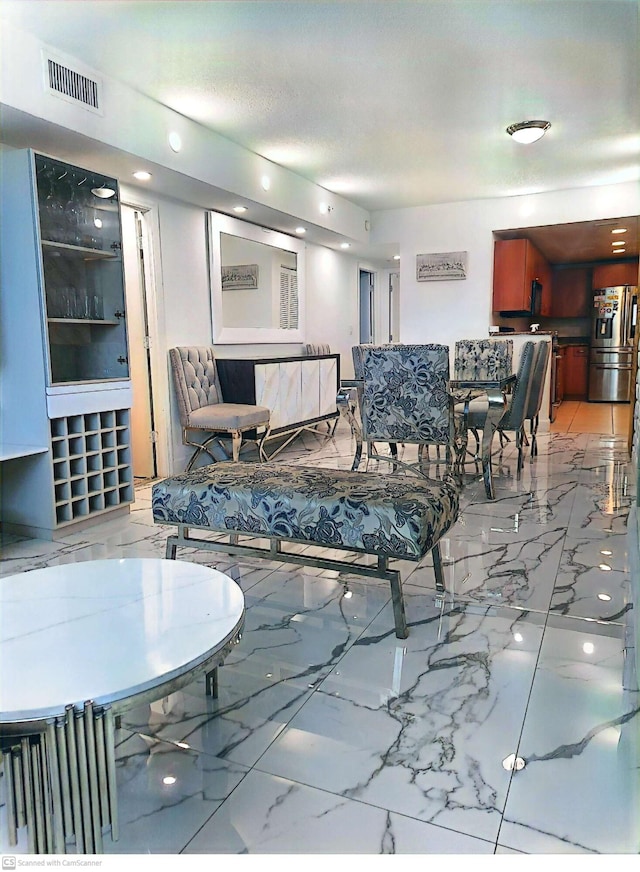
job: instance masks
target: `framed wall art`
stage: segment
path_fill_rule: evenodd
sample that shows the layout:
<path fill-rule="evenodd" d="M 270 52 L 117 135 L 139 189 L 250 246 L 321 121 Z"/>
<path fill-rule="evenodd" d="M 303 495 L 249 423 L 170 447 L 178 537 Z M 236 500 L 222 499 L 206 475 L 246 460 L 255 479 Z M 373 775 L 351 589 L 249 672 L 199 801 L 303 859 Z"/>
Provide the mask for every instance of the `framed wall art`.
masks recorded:
<path fill-rule="evenodd" d="M 259 269 L 258 264 L 243 264 L 245 265 L 221 266 L 222 291 L 235 290 L 252 290 L 258 288 Z"/>
<path fill-rule="evenodd" d="M 458 252 L 434 253 L 420 254 L 416 255 L 416 280 L 420 282 L 425 281 L 460 279 L 466 279 L 468 254 L 466 251 Z"/>

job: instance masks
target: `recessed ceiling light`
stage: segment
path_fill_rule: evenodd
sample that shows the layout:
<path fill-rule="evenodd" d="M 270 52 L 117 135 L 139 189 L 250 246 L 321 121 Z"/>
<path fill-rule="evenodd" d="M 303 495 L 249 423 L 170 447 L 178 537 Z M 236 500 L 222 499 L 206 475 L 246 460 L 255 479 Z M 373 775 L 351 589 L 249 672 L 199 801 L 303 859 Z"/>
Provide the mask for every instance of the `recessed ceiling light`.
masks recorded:
<path fill-rule="evenodd" d="M 248 209 L 248 207 L 242 205 L 238 205 L 233 207 L 233 211 L 239 214 L 245 213 Z"/>
<path fill-rule="evenodd" d="M 351 247 L 350 244 L 351 243 L 343 242 L 340 247 L 343 249 L 347 249 Z"/>
<path fill-rule="evenodd" d="M 522 642 L 524 639 L 523 635 L 519 632 L 513 633 L 513 637 L 516 642 Z"/>
<path fill-rule="evenodd" d="M 97 217 L 95 217 L 93 222 L 95 227 L 100 230 L 103 226 L 103 222 L 101 218 Z"/>
<path fill-rule="evenodd" d="M 264 175 L 261 179 L 261 186 L 263 190 L 268 191 L 269 190 L 271 186 L 271 182 L 270 178 L 266 175 Z"/>
<path fill-rule="evenodd" d="M 542 120 L 533 120 L 510 125 L 506 128 L 506 132 L 516 141 L 525 144 L 530 144 L 540 139 L 551 126 L 550 122 Z"/>
<path fill-rule="evenodd" d="M 180 135 L 175 131 L 171 131 L 168 136 L 168 140 L 170 148 L 175 152 L 180 152 L 182 145 L 182 141 Z"/>
<path fill-rule="evenodd" d="M 615 247 L 624 246 L 625 244 L 625 242 L 621 240 L 619 241 L 614 241 L 612 242 L 612 246 Z"/>
<path fill-rule="evenodd" d="M 306 233 L 306 228 L 304 227 L 300 226 L 296 228 L 295 232 L 300 235 Z"/>
<path fill-rule="evenodd" d="M 582 647 L 585 654 L 590 654 L 594 653 L 595 649 L 595 645 L 593 643 L 589 642 L 585 642 Z"/>
<path fill-rule="evenodd" d="M 627 232 L 627 228 L 616 228 L 611 231 L 612 234 L 620 234 L 625 233 Z"/>
<path fill-rule="evenodd" d="M 151 179 L 151 173 L 140 170 L 142 171 L 137 171 L 132 174 L 137 180 L 142 181 L 147 181 Z"/>
<path fill-rule="evenodd" d="M 327 203 L 323 202 L 322 201 L 319 205 L 319 210 L 321 214 L 327 214 L 330 210 L 330 208 Z"/>
<path fill-rule="evenodd" d="M 625 253 L 626 249 L 624 248 L 617 248 L 611 253 L 616 254 L 618 254 Z"/>

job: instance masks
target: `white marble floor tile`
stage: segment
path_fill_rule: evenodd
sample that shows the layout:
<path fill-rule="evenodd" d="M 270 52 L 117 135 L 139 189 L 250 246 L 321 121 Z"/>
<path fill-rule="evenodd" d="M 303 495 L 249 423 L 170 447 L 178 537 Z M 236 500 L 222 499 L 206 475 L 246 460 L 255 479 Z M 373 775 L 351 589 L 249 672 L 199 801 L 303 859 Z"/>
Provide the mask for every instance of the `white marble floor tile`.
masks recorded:
<path fill-rule="evenodd" d="M 400 854 L 540 854 L 632 856 L 640 851 L 640 709 L 635 684 L 628 680 L 633 613 L 627 523 L 636 492 L 624 437 L 552 433 L 538 434 L 539 454 L 517 476 L 515 444 L 509 442 L 494 462 L 496 501 L 487 501 L 480 467 L 467 462 L 458 520 L 441 542 L 447 594 L 437 595 L 431 554 L 419 562 L 392 561 L 402 574 L 410 633 L 407 640 L 396 639 L 388 582 L 360 576 L 196 549 L 180 549 L 178 558 L 217 567 L 232 576 L 245 592 L 247 611 L 244 635 L 219 671 L 219 697 L 206 697 L 203 678 L 158 702 L 126 713 L 117 740 L 121 840 L 104 846 L 107 853 Z M 171 527 L 152 524 L 152 482 L 137 483 L 131 512 L 50 542 L 3 537 L 0 576 L 56 564 L 110 557 L 163 557 Z M 355 446 L 344 420 L 339 422 L 335 437 L 306 432 L 277 457 L 282 462 L 350 470 Z M 0 852 L 26 853 L 26 839 L 7 851 L 3 804 L 0 798 Z M 501 762 L 515 752 L 525 758 L 525 768 L 512 774 Z M 370 461 L 369 470 L 389 475 L 390 467 Z M 403 447 L 402 460 L 415 460 L 416 446 Z M 323 556 L 350 559 L 346 553 L 324 549 Z M 434 460 L 430 467 L 435 477 L 444 471 Z"/>
<path fill-rule="evenodd" d="M 117 770 L 119 838 L 115 842 L 105 837 L 104 854 L 179 854 L 203 825 L 246 775 L 248 769 L 211 756 L 177 748 L 173 745 L 160 742 L 144 741 L 138 736 L 118 748 Z"/>
<path fill-rule="evenodd" d="M 357 801 L 306 786 L 291 780 L 272 776 L 253 770 L 185 848 L 184 854 L 208 853 L 311 854 L 490 854 L 494 852 L 492 844 Z"/>
<path fill-rule="evenodd" d="M 623 633 L 620 627 L 570 619 L 551 617 L 546 629 L 518 753 L 526 762 L 525 768 L 515 773 L 510 789 L 499 839 L 502 845 L 530 853 L 588 853 L 619 854 L 640 852 L 640 702 L 638 695 L 624 690 L 621 679 L 623 664 Z"/>
<path fill-rule="evenodd" d="M 390 632 L 384 611 L 355 644 L 257 763 L 257 769 L 494 842 L 497 836 L 510 777 L 501 762 L 517 748 L 542 632 L 539 619 L 527 620 L 522 612 L 505 610 L 497 614 L 459 610 L 443 615 L 427 606 L 423 620 L 412 624 L 409 639 L 400 641 Z M 420 610 L 414 596 L 408 595 L 410 612 Z"/>
<path fill-rule="evenodd" d="M 625 623 L 632 607 L 628 541 L 627 534 L 593 534 L 580 538 L 567 534 L 564 540 L 562 559 L 555 582 L 550 608 L 552 614 Z"/>

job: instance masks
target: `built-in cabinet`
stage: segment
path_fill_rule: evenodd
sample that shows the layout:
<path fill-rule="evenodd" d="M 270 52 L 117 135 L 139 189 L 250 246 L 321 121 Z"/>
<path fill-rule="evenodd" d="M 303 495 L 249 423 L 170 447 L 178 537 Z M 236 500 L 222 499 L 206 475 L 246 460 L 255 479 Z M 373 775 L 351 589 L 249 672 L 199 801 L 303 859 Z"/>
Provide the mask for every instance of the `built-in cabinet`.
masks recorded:
<path fill-rule="evenodd" d="M 634 261 L 615 263 L 601 264 L 594 266 L 592 276 L 592 285 L 593 289 L 597 289 L 622 285 L 638 285 L 638 259 Z"/>
<path fill-rule="evenodd" d="M 592 277 L 590 268 L 582 267 L 554 269 L 552 277 L 551 310 L 550 315 L 555 318 L 587 318 L 591 316 L 592 298 Z"/>
<path fill-rule="evenodd" d="M 589 358 L 589 346 L 584 343 L 579 345 L 568 345 L 565 349 L 563 376 L 563 394 L 565 399 L 579 399 L 583 400 L 587 399 Z"/>
<path fill-rule="evenodd" d="M 336 402 L 340 381 L 338 354 L 286 358 L 226 359 L 217 358 L 216 362 L 223 396 L 227 402 L 258 404 L 271 409 L 270 422 L 272 436 L 303 429 L 339 417 Z"/>
<path fill-rule="evenodd" d="M 551 268 L 541 252 L 528 239 L 513 239 L 509 240 L 496 240 L 494 244 L 493 312 L 529 312 L 531 307 L 531 293 L 532 283 L 537 280 L 542 286 L 542 293 L 540 315 L 550 315 L 551 287 Z"/>
<path fill-rule="evenodd" d="M 130 411 L 131 401 L 118 189 L 117 180 L 26 150 L 2 150 L 1 245 L 0 352 L 1 403 L 0 456 L 2 463 L 2 524 L 43 537 L 53 537 L 60 529 L 127 506 L 134 500 L 130 450 Z"/>

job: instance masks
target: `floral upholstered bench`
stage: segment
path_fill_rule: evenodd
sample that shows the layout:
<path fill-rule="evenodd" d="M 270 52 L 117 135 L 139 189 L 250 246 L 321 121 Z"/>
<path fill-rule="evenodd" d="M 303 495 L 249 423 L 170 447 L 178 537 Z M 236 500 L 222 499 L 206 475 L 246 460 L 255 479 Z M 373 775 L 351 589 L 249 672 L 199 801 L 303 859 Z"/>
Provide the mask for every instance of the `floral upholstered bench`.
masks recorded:
<path fill-rule="evenodd" d="M 154 522 L 178 526 L 178 532 L 167 539 L 166 557 L 174 560 L 178 545 L 267 558 L 389 580 L 391 589 L 396 635 L 400 639 L 408 636 L 400 572 L 389 568 L 390 558 L 419 562 L 430 550 L 433 556 L 436 590 L 444 590 L 439 540 L 457 519 L 459 500 L 455 480 L 432 481 L 420 476 L 385 475 L 272 463 L 222 462 L 168 478 L 153 485 L 152 505 Z M 343 550 L 376 557 L 378 563 L 351 562 L 284 550 L 283 542 Z M 193 536 L 195 530 L 228 534 L 224 541 Z M 260 547 L 255 540 L 270 540 L 270 547 Z M 240 536 L 250 538 L 247 544 L 239 544 Z"/>

